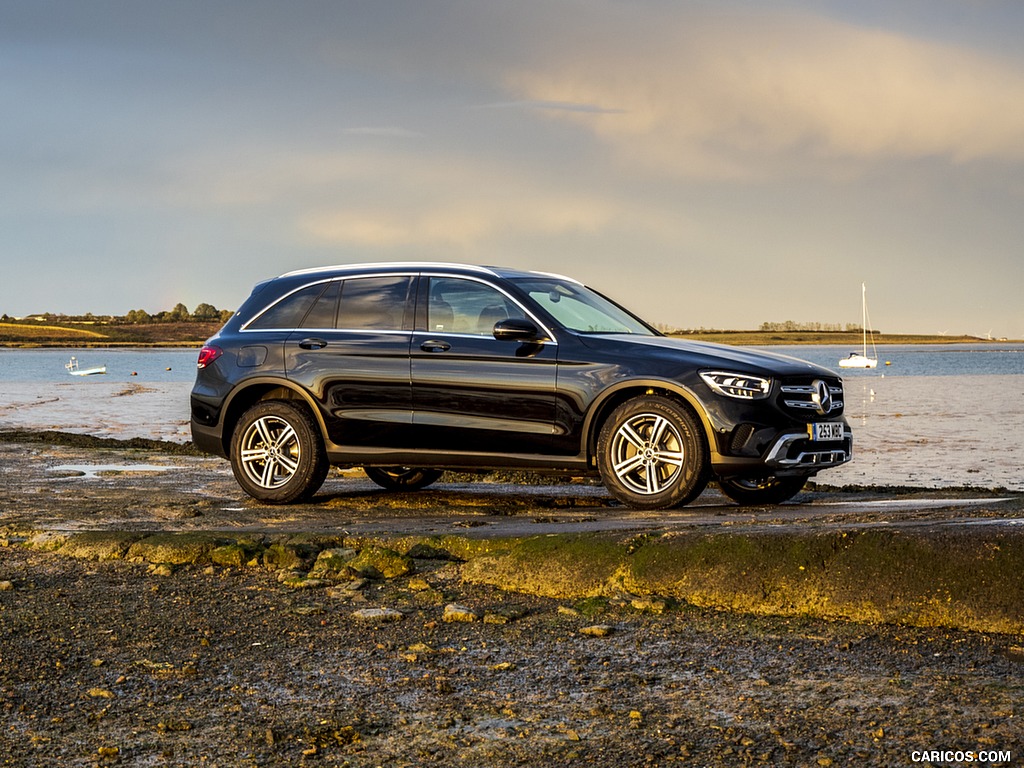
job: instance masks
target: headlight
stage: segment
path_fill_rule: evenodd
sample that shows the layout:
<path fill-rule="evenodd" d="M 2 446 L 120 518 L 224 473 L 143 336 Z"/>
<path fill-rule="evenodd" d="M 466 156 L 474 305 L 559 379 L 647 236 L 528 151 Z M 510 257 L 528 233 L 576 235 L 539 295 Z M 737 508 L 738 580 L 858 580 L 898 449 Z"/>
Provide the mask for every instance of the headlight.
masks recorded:
<path fill-rule="evenodd" d="M 700 372 L 701 378 L 717 393 L 724 396 L 740 399 L 760 399 L 767 396 L 771 387 L 771 379 L 745 374 L 718 371 Z"/>

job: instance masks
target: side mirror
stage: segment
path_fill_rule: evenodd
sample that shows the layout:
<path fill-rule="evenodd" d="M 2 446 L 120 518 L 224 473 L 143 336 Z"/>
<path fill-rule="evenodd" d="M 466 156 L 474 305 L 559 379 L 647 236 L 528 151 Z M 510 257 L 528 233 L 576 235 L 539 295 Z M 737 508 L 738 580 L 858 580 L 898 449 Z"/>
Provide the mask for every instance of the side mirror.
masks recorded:
<path fill-rule="evenodd" d="M 496 339 L 503 341 L 530 342 L 539 341 L 543 336 L 534 323 L 524 318 L 510 318 L 496 323 L 493 328 L 493 334 Z"/>

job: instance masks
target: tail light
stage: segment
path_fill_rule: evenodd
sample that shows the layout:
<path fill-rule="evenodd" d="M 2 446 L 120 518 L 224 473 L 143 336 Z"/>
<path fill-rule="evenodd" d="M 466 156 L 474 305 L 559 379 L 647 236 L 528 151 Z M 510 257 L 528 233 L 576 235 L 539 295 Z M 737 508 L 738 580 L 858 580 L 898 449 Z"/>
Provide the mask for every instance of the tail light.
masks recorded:
<path fill-rule="evenodd" d="M 206 345 L 200 350 L 197 363 L 197 368 L 202 369 L 206 367 L 217 359 L 223 354 L 223 350 L 216 346 L 212 345 Z"/>

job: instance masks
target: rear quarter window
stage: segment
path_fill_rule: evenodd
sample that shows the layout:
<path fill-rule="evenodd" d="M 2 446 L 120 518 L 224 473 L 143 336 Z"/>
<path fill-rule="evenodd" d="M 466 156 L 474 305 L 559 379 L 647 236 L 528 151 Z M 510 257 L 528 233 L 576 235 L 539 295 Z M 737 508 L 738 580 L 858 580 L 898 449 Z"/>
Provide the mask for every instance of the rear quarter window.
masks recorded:
<path fill-rule="evenodd" d="M 320 283 L 305 287 L 285 297 L 265 310 L 245 327 L 248 329 L 257 330 L 282 329 L 293 329 L 299 327 L 304 318 L 319 296 L 324 292 L 327 285 Z"/>

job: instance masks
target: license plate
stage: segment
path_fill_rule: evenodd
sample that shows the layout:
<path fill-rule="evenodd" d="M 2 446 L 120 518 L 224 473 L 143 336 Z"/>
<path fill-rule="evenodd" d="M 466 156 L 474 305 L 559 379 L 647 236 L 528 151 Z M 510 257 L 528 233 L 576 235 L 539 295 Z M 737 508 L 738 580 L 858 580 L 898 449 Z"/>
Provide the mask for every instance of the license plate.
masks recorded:
<path fill-rule="evenodd" d="M 828 422 L 826 423 L 814 423 L 809 425 L 810 439 L 816 441 L 838 441 L 843 439 L 843 424 L 840 422 Z"/>

